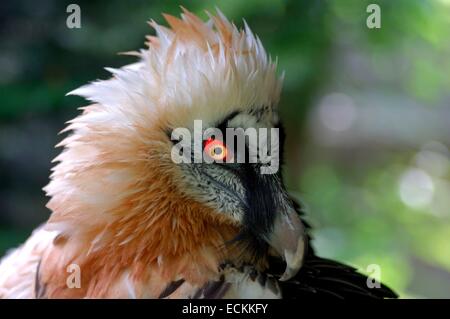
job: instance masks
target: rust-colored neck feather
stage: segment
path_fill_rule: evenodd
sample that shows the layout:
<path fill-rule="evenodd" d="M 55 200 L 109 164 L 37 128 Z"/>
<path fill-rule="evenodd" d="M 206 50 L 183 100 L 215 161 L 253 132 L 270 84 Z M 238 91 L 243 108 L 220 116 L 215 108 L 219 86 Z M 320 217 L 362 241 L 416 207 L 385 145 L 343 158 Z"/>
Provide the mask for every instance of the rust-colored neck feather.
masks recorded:
<path fill-rule="evenodd" d="M 61 233 L 54 242 L 54 248 L 47 258 L 54 258 L 52 270 L 47 271 L 47 282 L 55 282 L 53 289 L 55 295 L 65 293 L 80 296 L 104 296 L 125 273 L 135 283 L 154 285 L 155 293 L 162 287 L 155 282 L 163 283 L 182 277 L 194 283 L 202 283 L 217 274 L 219 264 L 234 255 L 226 248 L 226 242 L 234 238 L 239 230 L 236 224 L 227 217 L 199 203 L 181 192 L 177 167 L 170 161 L 170 146 L 163 142 L 167 137 L 145 128 L 139 128 L 140 138 L 133 138 L 121 132 L 105 134 L 99 125 L 89 129 L 89 135 L 76 132 L 64 142 L 66 149 L 58 159 L 60 163 L 55 167 L 51 183 L 45 188 L 51 199 L 47 205 L 53 212 L 48 223 L 48 228 L 57 230 Z M 71 263 L 78 263 L 83 273 L 84 289 L 71 291 L 65 290 L 66 266 Z M 143 141 L 158 141 L 151 145 Z M 91 110 L 87 107 L 85 114 Z"/>

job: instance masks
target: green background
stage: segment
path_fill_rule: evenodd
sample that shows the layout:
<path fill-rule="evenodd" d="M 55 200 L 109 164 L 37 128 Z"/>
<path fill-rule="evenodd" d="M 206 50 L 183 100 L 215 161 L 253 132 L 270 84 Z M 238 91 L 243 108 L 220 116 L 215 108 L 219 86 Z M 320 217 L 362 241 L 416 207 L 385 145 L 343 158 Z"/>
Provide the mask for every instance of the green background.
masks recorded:
<path fill-rule="evenodd" d="M 53 146 L 63 138 L 57 134 L 85 103 L 80 97 L 65 97 L 65 93 L 89 81 L 110 76 L 102 67 L 116 67 L 133 62 L 133 58 L 115 54 L 143 47 L 145 35 L 153 32 L 146 23 L 150 18 L 164 24 L 161 12 L 179 15 L 179 3 L 205 18 L 204 10 L 214 10 L 215 5 L 240 27 L 244 18 L 285 72 L 285 84 L 281 101 L 281 112 L 287 131 L 285 176 L 289 187 L 306 204 L 309 220 L 314 227 L 314 244 L 320 255 L 335 258 L 354 265 L 364 272 L 371 263 L 381 266 L 381 279 L 405 297 L 450 297 L 450 89 L 450 1 L 397 0 L 393 1 L 333 0 L 273 1 L 241 0 L 168 2 L 144 1 L 22 1 L 1 1 L 0 15 L 0 254 L 23 241 L 34 227 L 45 221 L 49 214 L 45 207 L 46 199 L 41 189 L 47 182 L 52 160 L 58 152 Z M 81 29 L 66 28 L 66 6 L 73 2 L 81 7 Z M 368 3 L 378 3 L 381 9 L 381 29 L 369 29 L 366 25 Z"/>

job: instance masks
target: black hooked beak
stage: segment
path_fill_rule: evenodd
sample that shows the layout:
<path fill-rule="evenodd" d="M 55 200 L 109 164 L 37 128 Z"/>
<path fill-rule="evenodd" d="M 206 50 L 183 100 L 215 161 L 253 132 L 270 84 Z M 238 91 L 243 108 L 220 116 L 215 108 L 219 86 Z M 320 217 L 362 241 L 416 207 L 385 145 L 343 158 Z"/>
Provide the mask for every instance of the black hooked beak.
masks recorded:
<path fill-rule="evenodd" d="M 247 167 L 245 176 L 246 192 L 246 198 L 248 205 L 244 218 L 244 226 L 253 238 L 261 244 L 261 240 L 265 243 L 267 249 L 267 244 L 275 250 L 286 263 L 286 269 L 280 280 L 287 280 L 295 276 L 303 264 L 304 256 L 306 252 L 307 242 L 307 236 L 305 228 L 286 191 L 282 184 L 280 174 L 268 175 L 259 174 L 259 172 Z"/>

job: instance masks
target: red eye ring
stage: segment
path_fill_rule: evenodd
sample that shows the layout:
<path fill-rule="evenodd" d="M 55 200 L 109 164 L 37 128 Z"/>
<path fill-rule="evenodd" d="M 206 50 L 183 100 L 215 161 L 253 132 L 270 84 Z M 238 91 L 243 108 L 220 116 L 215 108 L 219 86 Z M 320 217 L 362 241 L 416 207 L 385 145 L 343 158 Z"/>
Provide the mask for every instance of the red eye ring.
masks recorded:
<path fill-rule="evenodd" d="M 216 161 L 225 161 L 228 153 L 227 148 L 220 140 L 218 140 L 211 138 L 207 138 L 209 139 L 205 141 L 204 149 L 204 153 L 211 158 Z"/>

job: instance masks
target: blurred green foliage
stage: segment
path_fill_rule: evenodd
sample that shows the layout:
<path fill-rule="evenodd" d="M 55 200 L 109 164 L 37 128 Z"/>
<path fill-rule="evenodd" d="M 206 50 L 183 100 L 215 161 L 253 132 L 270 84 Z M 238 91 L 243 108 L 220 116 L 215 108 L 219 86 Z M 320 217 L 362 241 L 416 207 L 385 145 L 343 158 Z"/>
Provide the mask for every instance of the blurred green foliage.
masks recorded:
<path fill-rule="evenodd" d="M 280 69 L 285 71 L 285 83 L 280 109 L 288 132 L 286 177 L 291 189 L 297 192 L 308 208 L 308 216 L 314 226 L 315 245 L 320 254 L 357 265 L 363 272 L 369 264 L 379 264 L 382 270 L 382 279 L 404 296 L 421 297 L 450 297 L 450 211 L 446 198 L 450 198 L 449 171 L 436 177 L 430 172 L 435 198 L 445 198 L 437 213 L 434 205 L 411 206 L 399 195 L 399 184 L 408 168 L 417 166 L 415 161 L 425 141 L 436 140 L 448 148 L 449 142 L 445 122 L 450 116 L 450 60 L 450 1 L 399 0 L 393 1 L 339 0 L 292 0 L 288 1 L 236 0 L 210 1 L 183 1 L 183 6 L 205 18 L 204 10 L 213 11 L 216 6 L 241 27 L 243 17 L 261 39 L 272 56 L 277 56 Z M 36 153 L 38 148 L 47 155 L 39 159 L 48 164 L 54 153 L 41 139 L 57 142 L 56 133 L 84 102 L 78 97 L 64 97 L 67 92 L 89 81 L 109 77 L 103 66 L 116 67 L 133 62 L 132 58 L 115 54 L 143 47 L 144 35 L 153 32 L 145 22 L 152 18 L 163 24 L 162 12 L 178 15 L 180 10 L 177 2 L 143 0 L 127 1 L 75 1 L 82 9 L 82 29 L 68 29 L 65 24 L 67 1 L 46 0 L 39 3 L 23 0 L 1 4 L 0 17 L 0 149 L 6 150 L 5 140 Z M 321 97 L 331 92 L 343 92 L 357 101 L 360 94 L 373 104 L 393 106 L 387 114 L 375 109 L 369 128 L 363 126 L 357 135 L 363 140 L 359 144 L 350 139 L 335 145 L 319 143 L 323 136 L 314 119 Z M 35 226 L 14 220 L 15 206 L 24 184 L 33 185 L 34 193 L 26 191 L 26 197 L 35 196 L 42 208 L 46 201 L 40 189 L 47 180 L 49 165 L 36 168 L 36 176 L 25 173 L 23 179 L 16 180 L 17 168 L 15 159 L 6 151 L 0 154 L 0 208 L 5 214 L 0 231 L 0 252 L 26 238 L 26 232 Z M 17 133 L 36 119 L 55 130 L 48 136 L 28 133 L 29 144 L 16 143 Z M 381 8 L 382 29 L 366 28 L 367 6 L 376 2 Z M 419 122 L 423 112 L 430 112 L 432 121 L 417 130 L 409 121 Z M 371 108 L 355 101 L 357 113 Z M 34 208 L 29 206 L 29 214 L 33 214 Z M 41 212 L 41 221 L 45 220 L 45 213 Z"/>

